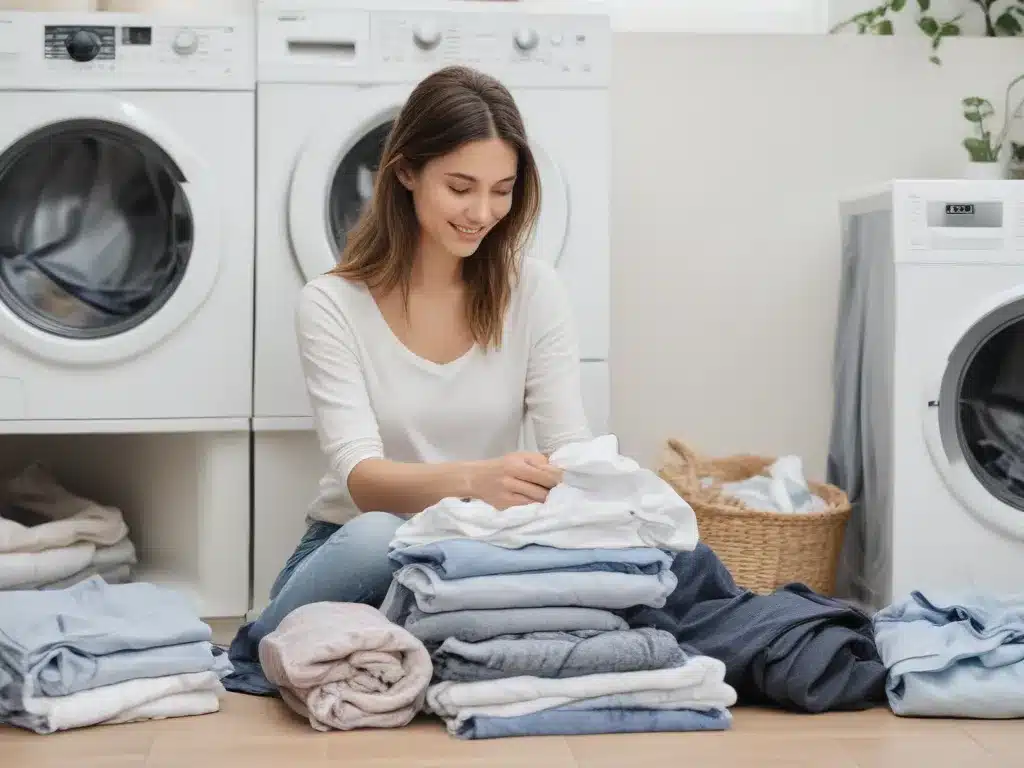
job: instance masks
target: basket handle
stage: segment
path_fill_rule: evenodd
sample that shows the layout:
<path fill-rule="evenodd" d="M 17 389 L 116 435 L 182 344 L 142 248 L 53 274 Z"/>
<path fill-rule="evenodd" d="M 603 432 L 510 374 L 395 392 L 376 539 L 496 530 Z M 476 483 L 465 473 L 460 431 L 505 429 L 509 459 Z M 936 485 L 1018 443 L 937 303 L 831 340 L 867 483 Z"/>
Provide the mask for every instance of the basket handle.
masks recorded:
<path fill-rule="evenodd" d="M 664 469 L 678 476 L 691 487 L 695 487 L 700 483 L 697 474 L 697 469 L 700 459 L 695 451 L 678 439 L 670 438 L 667 441 L 668 450 L 664 460 Z"/>

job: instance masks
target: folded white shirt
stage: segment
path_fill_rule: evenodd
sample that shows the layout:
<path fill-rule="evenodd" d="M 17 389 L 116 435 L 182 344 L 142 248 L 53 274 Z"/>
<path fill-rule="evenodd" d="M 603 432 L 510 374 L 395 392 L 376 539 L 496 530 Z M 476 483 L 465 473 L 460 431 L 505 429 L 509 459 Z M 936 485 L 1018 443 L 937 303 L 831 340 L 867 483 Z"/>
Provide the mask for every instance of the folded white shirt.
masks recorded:
<path fill-rule="evenodd" d="M 590 441 L 565 446 L 551 455 L 550 462 L 564 471 L 563 481 L 550 491 L 546 501 L 497 510 L 482 500 L 447 498 L 412 517 L 399 527 L 391 543 L 392 549 L 458 538 L 467 538 L 509 548 L 538 544 L 562 548 L 615 548 L 643 546 L 676 551 L 693 551 L 698 541 L 698 528 L 693 510 L 669 484 L 631 459 L 619 455 L 616 436 L 606 435 Z"/>
<path fill-rule="evenodd" d="M 77 576 L 84 578 L 91 573 L 123 573 L 122 566 L 133 566 L 138 562 L 134 543 L 128 537 L 110 546 L 97 546 L 91 542 L 82 541 L 71 545 L 40 551 L 0 553 L 0 589 L 36 589 L 64 582 Z"/>
<path fill-rule="evenodd" d="M 65 547 L 84 541 L 98 546 L 110 546 L 122 540 L 129 532 L 120 510 L 77 496 L 61 486 L 43 466 L 37 463 L 29 466 L 8 482 L 0 498 L 5 503 L 37 514 L 49 521 L 34 525 L 27 525 L 0 516 L 0 553 L 34 552 Z"/>
<path fill-rule="evenodd" d="M 216 670 L 152 678 L 135 679 L 57 697 L 27 697 L 24 702 L 24 712 L 17 714 L 17 725 L 30 728 L 39 733 L 48 733 L 94 725 L 131 722 L 143 719 L 159 719 L 169 717 L 202 714 L 218 711 L 220 698 L 225 692 Z"/>

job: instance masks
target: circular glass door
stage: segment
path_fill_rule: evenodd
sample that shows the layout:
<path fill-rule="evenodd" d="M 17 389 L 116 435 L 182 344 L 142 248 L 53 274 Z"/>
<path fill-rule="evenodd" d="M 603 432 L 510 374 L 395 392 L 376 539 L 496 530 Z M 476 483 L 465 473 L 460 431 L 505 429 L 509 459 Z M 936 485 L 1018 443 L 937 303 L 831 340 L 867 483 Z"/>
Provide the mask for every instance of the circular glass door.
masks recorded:
<path fill-rule="evenodd" d="M 25 323 L 42 332 L 67 339 L 105 339 L 135 329 L 161 309 L 182 282 L 193 253 L 195 224 L 189 202 L 183 190 L 183 174 L 172 158 L 150 138 L 124 125 L 96 120 L 63 120 L 31 132 L 0 153 L 0 300 Z"/>
<path fill-rule="evenodd" d="M 1002 308 L 974 327 L 961 344 L 963 352 L 951 360 L 950 387 L 955 398 L 946 412 L 943 427 L 952 442 L 955 435 L 955 451 L 961 455 L 974 476 L 989 493 L 1011 507 L 1024 512 L 1024 300 Z"/>
<path fill-rule="evenodd" d="M 328 230 L 338 255 L 344 250 L 348 233 L 359 219 L 372 197 L 376 177 L 385 143 L 394 121 L 388 120 L 367 131 L 342 157 L 330 186 L 327 203 L 328 217 Z"/>

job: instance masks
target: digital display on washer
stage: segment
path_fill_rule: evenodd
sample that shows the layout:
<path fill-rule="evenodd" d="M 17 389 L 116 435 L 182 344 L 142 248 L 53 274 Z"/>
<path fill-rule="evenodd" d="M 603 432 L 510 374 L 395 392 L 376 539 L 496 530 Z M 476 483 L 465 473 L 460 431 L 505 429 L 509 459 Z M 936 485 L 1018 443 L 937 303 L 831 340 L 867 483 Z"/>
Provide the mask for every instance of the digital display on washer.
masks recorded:
<path fill-rule="evenodd" d="M 948 215 L 973 215 L 975 212 L 975 205 L 968 203 L 946 203 L 945 212 Z"/>
<path fill-rule="evenodd" d="M 148 46 L 152 44 L 152 27 L 122 27 L 121 42 L 124 45 L 131 45 Z"/>
<path fill-rule="evenodd" d="M 1002 227 L 1004 219 L 1003 201 L 929 201 L 927 205 L 927 219 L 929 227 L 938 227 L 955 228 L 960 227 L 997 229 Z"/>

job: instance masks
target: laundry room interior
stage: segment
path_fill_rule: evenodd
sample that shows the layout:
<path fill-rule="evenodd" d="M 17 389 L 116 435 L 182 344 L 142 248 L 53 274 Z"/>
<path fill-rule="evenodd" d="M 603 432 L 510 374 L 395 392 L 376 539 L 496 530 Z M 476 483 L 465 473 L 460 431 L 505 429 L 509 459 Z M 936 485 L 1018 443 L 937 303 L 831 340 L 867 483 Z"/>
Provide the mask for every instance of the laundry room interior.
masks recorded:
<path fill-rule="evenodd" d="M 940 765 L 1015 766 L 1024 742 L 1024 594 L 1016 584 L 1024 554 L 1024 0 L 0 0 L 0 754 L 24 762 L 141 766 L 294 764 L 599 766 L 693 755 L 704 765 L 761 764 L 768 749 L 785 765 L 876 767 L 922 758 Z M 558 279 L 573 328 L 581 412 L 594 439 L 542 452 L 526 412 L 520 446 L 565 471 L 561 485 L 611 521 L 504 529 L 444 504 L 488 503 L 459 492 L 404 520 L 381 559 L 396 573 L 385 598 L 345 599 L 318 591 L 311 538 L 330 528 L 325 551 L 356 522 L 319 514 L 341 465 L 336 414 L 357 408 L 312 378 L 351 353 L 349 346 L 310 352 L 301 301 L 331 271 L 375 195 L 382 149 L 418 81 L 443 66 L 464 64 L 495 75 L 521 110 L 543 195 L 530 254 Z M 655 581 L 663 591 L 628 603 L 571 581 L 583 571 Z M 523 610 L 562 612 L 549 624 L 488 631 L 479 628 Z M 492 583 L 459 603 L 455 564 Z M 562 571 L 515 565 L 512 554 L 540 547 Z M 288 589 L 317 595 L 269 626 Z M 614 668 L 603 669 L 601 637 L 623 632 Z M 445 543 L 491 547 L 492 570 Z M 478 609 L 473 630 L 426 621 Z M 570 625 L 571 611 L 599 611 L 607 624 Z M 426 377 L 436 364 L 402 348 Z M 375 373 L 367 387 L 399 386 Z M 689 664 L 704 677 L 675 678 Z M 548 574 L 552 585 L 515 579 Z M 401 437 L 433 451 L 425 436 Z"/>

